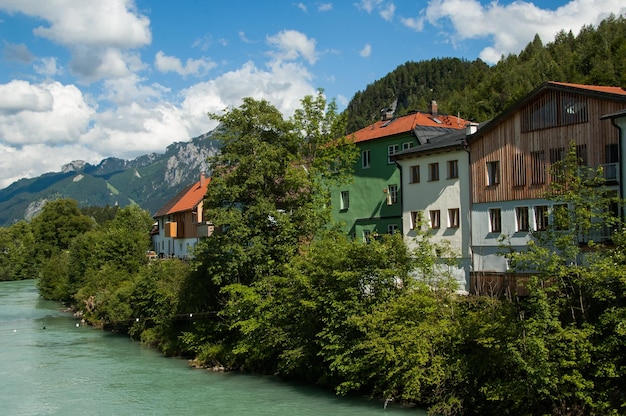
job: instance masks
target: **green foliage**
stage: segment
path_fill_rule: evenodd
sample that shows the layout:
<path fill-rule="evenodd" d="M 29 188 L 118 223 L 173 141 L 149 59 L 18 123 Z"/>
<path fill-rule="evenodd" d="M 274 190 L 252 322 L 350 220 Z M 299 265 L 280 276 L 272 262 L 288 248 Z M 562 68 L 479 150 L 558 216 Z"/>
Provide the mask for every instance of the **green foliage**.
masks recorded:
<path fill-rule="evenodd" d="M 30 225 L 24 221 L 20 221 L 7 228 L 0 228 L 0 281 L 5 280 L 19 280 L 39 277 L 38 273 L 34 260 L 34 251 L 33 253 L 34 237 Z"/>
<path fill-rule="evenodd" d="M 496 65 L 490 66 L 480 60 L 466 61 L 455 58 L 440 58 L 417 62 L 409 61 L 355 94 L 347 106 L 347 132 L 353 132 L 380 119 L 380 111 L 397 103 L 396 114 L 403 115 L 414 110 L 427 111 L 431 99 L 437 100 L 440 113 L 459 115 L 467 120 L 486 121 L 501 113 L 507 107 L 545 81 L 555 81 L 596 85 L 626 86 L 626 17 L 611 15 L 594 28 L 590 25 L 583 27 L 577 35 L 560 31 L 551 42 L 544 45 L 538 35 L 518 54 L 504 55 Z"/>
<path fill-rule="evenodd" d="M 108 204 L 103 207 L 101 206 L 94 206 L 84 207 L 80 208 L 81 212 L 85 215 L 93 218 L 96 223 L 100 225 L 104 224 L 114 218 L 120 208 L 118 205 L 110 206 Z"/>
<path fill-rule="evenodd" d="M 68 249 L 74 238 L 75 237 L 93 228 L 94 224 L 92 220 L 81 213 L 75 200 L 65 199 L 57 199 L 59 200 L 50 201 L 45 204 L 40 214 L 32 220 L 31 224 L 33 234 L 35 239 L 34 243 L 36 258 L 42 260 L 49 258 L 60 251 Z"/>
<path fill-rule="evenodd" d="M 619 328 L 623 325 L 624 310 L 623 261 L 623 232 L 613 232 L 613 246 L 593 240 L 603 230 L 621 230 L 620 222 L 611 207 L 619 202 L 605 187 L 602 172 L 582 167 L 576 153 L 576 146 L 572 144 L 564 160 L 554 164 L 551 169 L 552 181 L 545 197 L 555 202 L 548 230 L 533 233 L 526 251 L 509 253 L 510 263 L 520 271 L 531 270 L 535 275 L 529 283 L 530 297 L 519 305 L 516 318 L 511 312 L 504 321 L 507 326 L 489 334 L 492 342 L 480 346 L 487 355 L 493 350 L 506 351 L 506 355 L 495 359 L 506 366 L 508 379 L 526 379 L 523 389 L 491 374 L 486 375 L 482 391 L 486 400 L 496 399 L 501 414 L 517 414 L 521 411 L 544 414 L 620 414 L 624 408 L 624 398 L 616 384 L 618 369 L 623 370 L 624 337 Z M 480 374 L 473 369 L 468 374 Z"/>

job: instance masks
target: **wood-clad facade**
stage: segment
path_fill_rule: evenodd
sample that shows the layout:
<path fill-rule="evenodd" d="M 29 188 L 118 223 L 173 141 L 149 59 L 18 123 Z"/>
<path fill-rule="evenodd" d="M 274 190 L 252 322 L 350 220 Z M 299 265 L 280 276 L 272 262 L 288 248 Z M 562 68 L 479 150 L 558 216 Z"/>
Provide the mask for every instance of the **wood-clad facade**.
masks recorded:
<path fill-rule="evenodd" d="M 576 145 L 576 151 L 583 164 L 592 168 L 602 167 L 608 186 L 623 198 L 624 157 L 619 155 L 624 147 L 619 131 L 606 116 L 626 109 L 626 90 L 618 87 L 604 87 L 548 82 L 538 87 L 507 110 L 483 126 L 467 140 L 470 161 L 471 189 L 471 245 L 472 255 L 471 290 L 475 292 L 497 282 L 503 282 L 512 275 L 500 244 L 504 236 L 509 245 L 508 249 L 524 250 L 533 231 L 544 230 L 551 221 L 556 202 L 543 198 L 551 181 L 550 165 L 564 158 L 572 143 Z M 498 280 L 501 274 L 505 280 Z M 599 234 L 599 239 L 607 237 Z"/>
<path fill-rule="evenodd" d="M 608 180 L 617 180 L 619 134 L 609 120 L 603 120 L 601 116 L 622 110 L 626 104 L 626 94 L 623 90 L 603 88 L 595 90 L 569 84 L 547 83 L 539 87 L 513 108 L 495 119 L 469 140 L 471 174 L 473 183 L 471 196 L 473 204 L 541 198 L 550 180 L 550 164 L 561 159 L 572 141 L 576 144 L 579 156 L 591 167 L 603 166 Z"/>

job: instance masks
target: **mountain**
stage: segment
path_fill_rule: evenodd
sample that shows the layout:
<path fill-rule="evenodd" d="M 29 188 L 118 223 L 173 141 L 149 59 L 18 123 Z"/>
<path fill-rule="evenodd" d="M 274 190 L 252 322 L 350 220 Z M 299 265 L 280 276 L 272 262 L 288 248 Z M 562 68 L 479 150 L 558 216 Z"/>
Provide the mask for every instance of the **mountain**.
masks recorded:
<path fill-rule="evenodd" d="M 197 181 L 201 172 L 211 175 L 207 159 L 218 151 L 218 144 L 212 140 L 210 132 L 185 142 L 178 142 L 170 145 L 163 154 L 152 153 L 140 156 L 130 161 L 116 158 L 108 158 L 95 165 L 78 160 L 63 166 L 60 172 L 47 173 L 36 178 L 21 179 L 0 191 L 0 226 L 8 226 L 19 220 L 31 218 L 37 214 L 46 201 L 62 197 L 76 199 L 81 207 L 115 205 L 124 206 L 135 203 L 151 213 L 155 212 L 184 186 Z"/>

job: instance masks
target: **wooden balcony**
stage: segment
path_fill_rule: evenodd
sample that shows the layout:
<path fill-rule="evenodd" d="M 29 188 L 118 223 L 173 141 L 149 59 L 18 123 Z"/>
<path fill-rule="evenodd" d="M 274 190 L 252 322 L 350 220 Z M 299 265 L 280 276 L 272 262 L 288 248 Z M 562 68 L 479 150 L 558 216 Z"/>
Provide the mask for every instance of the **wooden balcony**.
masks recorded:
<path fill-rule="evenodd" d="M 519 273 L 480 272 L 470 272 L 470 293 L 474 295 L 483 296 L 489 296 L 501 298 L 505 298 L 515 296 L 528 296 L 529 292 L 526 286 L 530 275 Z"/>

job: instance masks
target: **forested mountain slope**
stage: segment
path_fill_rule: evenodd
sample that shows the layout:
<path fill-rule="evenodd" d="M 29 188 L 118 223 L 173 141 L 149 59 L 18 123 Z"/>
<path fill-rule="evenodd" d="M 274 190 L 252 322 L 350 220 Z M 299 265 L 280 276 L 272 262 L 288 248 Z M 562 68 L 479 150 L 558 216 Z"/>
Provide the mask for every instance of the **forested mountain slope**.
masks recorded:
<path fill-rule="evenodd" d="M 348 132 L 352 132 L 368 125 L 379 118 L 381 109 L 396 106 L 396 115 L 402 115 L 414 110 L 426 110 L 431 99 L 437 100 L 439 112 L 457 115 L 465 119 L 485 121 L 500 113 L 508 106 L 545 81 L 555 81 L 597 85 L 626 86 L 626 18 L 611 16 L 595 27 L 587 25 L 576 35 L 571 32 L 562 31 L 546 44 L 537 36 L 518 55 L 512 54 L 502 58 L 495 66 L 490 66 L 479 59 L 470 62 L 456 58 L 438 58 L 425 61 L 404 63 L 381 79 L 369 85 L 362 91 L 357 92 L 347 106 Z"/>

